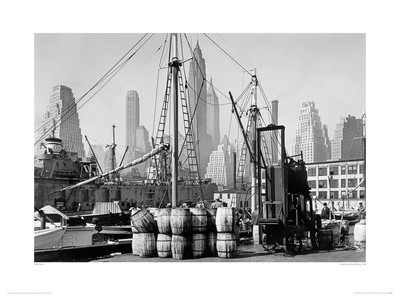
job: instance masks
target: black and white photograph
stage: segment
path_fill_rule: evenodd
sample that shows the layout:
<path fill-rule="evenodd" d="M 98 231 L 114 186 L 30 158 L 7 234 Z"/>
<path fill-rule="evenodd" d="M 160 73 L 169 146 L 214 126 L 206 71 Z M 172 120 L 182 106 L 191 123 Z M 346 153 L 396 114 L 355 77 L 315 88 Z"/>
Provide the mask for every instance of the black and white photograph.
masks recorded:
<path fill-rule="evenodd" d="M 7 57 L 10 111 L 21 111 L 20 118 L 8 116 L 3 120 L 5 157 L 11 187 L 4 186 L 7 238 L 5 260 L 10 256 L 9 283 L 2 293 L 7 297 L 22 294 L 38 297 L 121 297 L 177 299 L 299 297 L 349 298 L 370 295 L 393 297 L 397 290 L 389 270 L 399 261 L 392 255 L 396 250 L 394 202 L 394 156 L 384 148 L 393 148 L 396 107 L 393 100 L 394 75 L 387 71 L 398 67 L 397 47 L 390 17 L 377 28 L 366 16 L 352 18 L 350 13 L 362 9 L 354 3 L 346 7 L 342 1 L 324 7 L 314 1 L 306 1 L 312 12 L 292 1 L 274 5 L 254 3 L 242 6 L 220 5 L 207 1 L 197 4 L 156 2 L 158 7 L 117 0 L 113 5 L 89 1 L 69 7 L 58 2 L 52 10 L 44 5 L 33 6 L 29 21 L 7 34 L 7 39 L 21 38 Z M 28 87 L 21 100 L 15 95 L 27 81 Z M 10 55 L 26 59 L 13 65 Z M 22 78 L 11 75 L 18 69 Z"/>
<path fill-rule="evenodd" d="M 348 262 L 365 262 L 366 201 L 365 166 L 366 139 L 365 86 L 365 34 L 218 34 L 192 34 L 188 33 L 154 34 L 45 34 L 35 34 L 35 119 L 42 120 L 36 127 L 35 154 L 35 262 L 54 261 L 136 261 L 144 258 L 148 261 L 195 259 L 199 262 L 232 259 L 239 261 L 285 261 L 287 256 L 292 260 L 315 262 L 331 261 Z"/>

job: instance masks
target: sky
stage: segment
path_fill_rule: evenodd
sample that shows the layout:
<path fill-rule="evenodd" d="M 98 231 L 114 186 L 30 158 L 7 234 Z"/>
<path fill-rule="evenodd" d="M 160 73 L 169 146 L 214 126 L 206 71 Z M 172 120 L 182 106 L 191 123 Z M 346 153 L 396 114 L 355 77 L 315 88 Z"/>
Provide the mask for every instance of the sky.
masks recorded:
<path fill-rule="evenodd" d="M 299 33 L 205 33 L 180 33 L 179 37 L 178 56 L 182 61 L 190 58 L 189 44 L 192 49 L 198 41 L 206 66 L 206 74 L 208 82 L 212 78 L 220 104 L 220 125 L 221 139 L 226 134 L 231 142 L 243 140 L 238 134 L 236 117 L 232 114 L 229 93 L 236 99 L 251 80 L 250 74 L 255 70 L 262 89 L 257 92 L 257 104 L 266 123 L 270 123 L 268 112 L 265 108 L 274 100 L 279 100 L 278 123 L 286 127 L 286 147 L 290 153 L 291 146 L 302 102 L 314 101 L 322 123 L 328 125 L 329 138 L 333 139 L 336 125 L 343 116 L 352 115 L 360 119 L 366 107 L 366 36 L 362 33 L 305 34 Z M 143 37 L 144 33 L 121 34 L 85 33 L 36 33 L 34 37 L 34 129 L 39 129 L 53 86 L 65 85 L 71 88 L 77 101 L 132 47 Z M 78 104 L 80 124 L 83 136 L 87 135 L 91 144 L 110 144 L 112 140 L 112 124 L 116 125 L 117 154 L 123 154 L 125 147 L 125 97 L 128 90 L 135 90 L 139 93 L 140 105 L 140 124 L 146 127 L 151 136 L 155 136 L 166 80 L 166 69 L 159 70 L 159 66 L 166 66 L 166 60 L 162 54 L 162 47 L 167 36 L 164 32 L 152 35 L 148 34 L 143 40 L 149 39 L 123 68 L 103 89 L 80 108 L 80 105 L 88 100 L 91 93 Z M 189 75 L 189 61 L 182 66 Z M 85 139 L 85 150 L 89 149 Z"/>

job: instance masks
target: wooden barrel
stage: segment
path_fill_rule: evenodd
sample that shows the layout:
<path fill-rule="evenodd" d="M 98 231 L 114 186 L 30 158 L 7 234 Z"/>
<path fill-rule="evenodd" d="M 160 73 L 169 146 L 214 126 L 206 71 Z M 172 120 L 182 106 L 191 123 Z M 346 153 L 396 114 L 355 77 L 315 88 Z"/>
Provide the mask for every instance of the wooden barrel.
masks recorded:
<path fill-rule="evenodd" d="M 145 209 L 142 209 L 138 210 L 132 210 L 131 215 L 131 220 L 133 225 L 137 230 L 140 233 L 155 233 L 157 230 L 157 226 L 154 220 L 154 218 L 152 214 Z"/>
<path fill-rule="evenodd" d="M 190 235 L 172 235 L 171 244 L 171 251 L 173 259 L 177 260 L 181 260 L 191 258 L 192 256 L 191 243 L 191 239 Z"/>
<path fill-rule="evenodd" d="M 235 208 L 229 207 L 218 207 L 216 217 L 216 224 L 217 232 L 220 233 L 233 233 L 235 230 L 235 225 L 236 217 Z"/>
<path fill-rule="evenodd" d="M 206 255 L 209 256 L 214 257 L 218 256 L 217 247 L 216 248 L 217 238 L 217 233 L 215 232 L 208 232 L 207 235 L 207 244 Z"/>
<path fill-rule="evenodd" d="M 157 249 L 156 242 L 155 233 L 139 233 L 138 243 L 138 247 L 139 257 L 141 258 L 152 257 L 157 256 Z"/>
<path fill-rule="evenodd" d="M 139 237 L 139 233 L 137 232 L 133 232 L 132 237 L 132 254 L 136 256 L 139 255 L 138 242 Z"/>
<path fill-rule="evenodd" d="M 207 210 L 204 208 L 190 208 L 192 224 L 192 232 L 195 233 L 205 233 L 207 230 Z"/>
<path fill-rule="evenodd" d="M 218 254 L 218 257 L 223 258 L 232 258 L 236 256 L 237 246 L 235 233 L 222 233 L 218 232 L 217 235 L 217 241 L 216 245 Z"/>
<path fill-rule="evenodd" d="M 159 233 L 157 237 L 157 251 L 158 257 L 165 258 L 167 258 L 172 257 L 171 246 L 171 241 L 172 237 L 171 235 Z"/>
<path fill-rule="evenodd" d="M 365 242 L 366 240 L 366 220 L 364 219 L 354 225 L 354 241 L 357 242 Z"/>
<path fill-rule="evenodd" d="M 171 210 L 173 209 L 169 208 L 161 208 L 158 213 L 157 220 L 158 232 L 164 234 L 171 234 Z"/>
<path fill-rule="evenodd" d="M 211 209 L 207 209 L 207 232 L 217 232 L 216 223 L 216 219 L 217 209 L 215 208 Z"/>
<path fill-rule="evenodd" d="M 318 233 L 318 237 L 319 249 L 325 250 L 329 250 L 333 249 L 333 234 L 332 229 L 320 229 Z"/>
<path fill-rule="evenodd" d="M 260 240 L 259 233 L 259 225 L 253 225 L 252 235 L 253 237 L 253 243 L 256 244 L 260 244 L 259 238 Z"/>
<path fill-rule="evenodd" d="M 333 240 L 333 244 L 338 245 L 340 241 L 340 233 L 341 231 L 340 226 L 340 222 L 339 222 L 335 220 L 330 220 L 332 221 L 327 220 L 322 222 L 322 227 L 325 229 L 330 229 L 332 230 Z"/>
<path fill-rule="evenodd" d="M 192 256 L 193 258 L 197 258 L 205 256 L 207 247 L 207 242 L 206 233 L 193 233 L 192 236 Z"/>
<path fill-rule="evenodd" d="M 171 227 L 171 231 L 173 235 L 182 235 L 191 234 L 192 230 L 191 215 L 190 209 L 184 208 L 173 208 L 171 212 L 171 221 L 170 223 Z"/>

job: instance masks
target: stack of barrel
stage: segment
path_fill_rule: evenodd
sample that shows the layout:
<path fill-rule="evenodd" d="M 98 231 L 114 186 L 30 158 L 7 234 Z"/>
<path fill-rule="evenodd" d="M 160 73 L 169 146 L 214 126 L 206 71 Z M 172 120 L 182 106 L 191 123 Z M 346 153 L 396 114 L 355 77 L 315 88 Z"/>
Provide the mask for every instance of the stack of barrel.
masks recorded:
<path fill-rule="evenodd" d="M 180 260 L 207 256 L 225 258 L 231 258 L 236 256 L 237 244 L 236 239 L 235 226 L 236 216 L 234 208 L 222 207 L 216 209 L 197 208 L 162 208 L 157 210 L 157 221 L 151 212 L 145 209 L 131 210 L 132 240 L 132 253 L 142 258 L 151 257 L 170 258 Z"/>
<path fill-rule="evenodd" d="M 231 258 L 236 256 L 237 246 L 235 227 L 236 227 L 236 217 L 235 208 L 229 207 L 220 207 L 217 209 L 216 218 L 217 240 L 216 246 L 217 246 L 218 257 L 223 258 Z"/>
<path fill-rule="evenodd" d="M 211 209 L 207 209 L 207 244 L 206 255 L 209 256 L 213 257 L 218 256 L 216 245 L 217 241 L 217 235 L 216 220 L 217 208 L 209 208 Z"/>
<path fill-rule="evenodd" d="M 172 258 L 178 260 L 188 259 L 192 257 L 192 247 L 191 243 L 192 237 L 192 225 L 191 214 L 190 209 L 186 208 L 173 208 L 171 214 L 170 223 L 172 235 L 171 242 L 171 250 Z"/>
<path fill-rule="evenodd" d="M 158 210 L 157 221 L 158 232 L 157 239 L 157 253 L 159 257 L 164 258 L 168 258 L 172 256 L 171 247 L 172 234 L 171 227 L 171 214 L 172 208 L 162 208 Z"/>
<path fill-rule="evenodd" d="M 207 242 L 207 212 L 206 208 L 200 208 L 194 207 L 196 208 L 190 208 L 191 215 L 192 229 L 192 258 L 198 258 L 206 256 Z"/>
<path fill-rule="evenodd" d="M 133 234 L 132 243 L 132 251 L 133 255 L 139 255 L 141 258 L 157 256 L 156 239 L 157 229 L 157 225 L 152 214 L 145 209 L 131 210 L 131 222 Z M 136 230 L 139 233 L 135 233 Z M 137 234 L 139 236 L 134 236 Z"/>

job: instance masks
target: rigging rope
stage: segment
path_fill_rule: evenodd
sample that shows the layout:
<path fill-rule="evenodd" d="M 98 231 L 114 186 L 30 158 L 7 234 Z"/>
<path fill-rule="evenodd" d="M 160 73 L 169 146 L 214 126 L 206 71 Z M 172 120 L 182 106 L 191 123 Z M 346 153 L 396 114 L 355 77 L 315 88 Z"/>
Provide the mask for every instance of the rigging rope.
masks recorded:
<path fill-rule="evenodd" d="M 216 43 L 206 34 L 204 32 L 203 35 L 204 35 L 213 43 L 222 51 L 227 55 L 238 65 L 247 73 L 251 76 L 253 75 L 241 65 L 231 56 Z"/>

